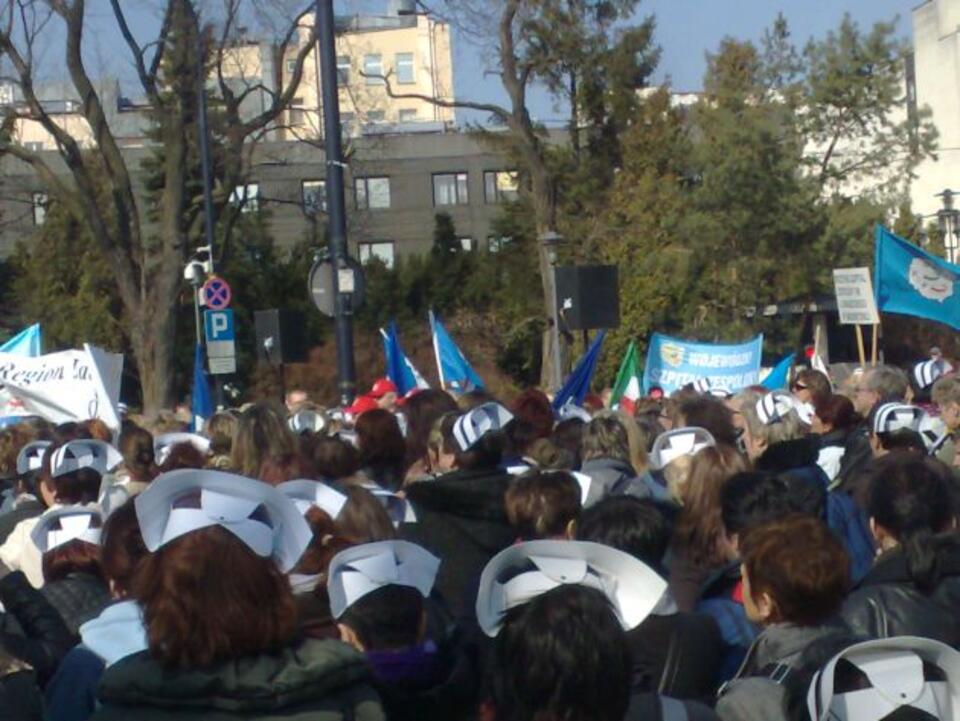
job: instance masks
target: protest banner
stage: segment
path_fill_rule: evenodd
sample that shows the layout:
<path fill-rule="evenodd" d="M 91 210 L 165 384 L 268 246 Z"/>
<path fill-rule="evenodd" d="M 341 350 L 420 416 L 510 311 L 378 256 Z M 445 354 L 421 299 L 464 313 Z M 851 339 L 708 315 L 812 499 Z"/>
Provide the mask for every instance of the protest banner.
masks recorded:
<path fill-rule="evenodd" d="M 862 326 L 869 325 L 873 327 L 871 357 L 871 363 L 876 366 L 878 345 L 877 341 L 880 319 L 874 295 L 869 269 L 865 267 L 843 268 L 833 270 L 834 285 L 840 323 L 846 325 L 854 325 L 855 329 L 861 366 L 866 366 Z"/>
<path fill-rule="evenodd" d="M 9 399 L 0 410 L 0 416 L 39 416 L 55 423 L 101 418 L 112 430 L 119 430 L 120 422 L 116 409 L 119 395 L 123 355 L 109 353 L 85 343 L 83 350 L 72 350 L 33 357 L 27 357 L 0 352 L 0 383 Z"/>
<path fill-rule="evenodd" d="M 651 387 L 657 386 L 670 393 L 700 378 L 708 378 L 714 387 L 721 387 L 733 392 L 759 382 L 763 339 L 762 334 L 745 343 L 733 345 L 707 344 L 691 342 L 654 333 L 650 341 L 644 373 L 644 392 L 649 393 Z"/>

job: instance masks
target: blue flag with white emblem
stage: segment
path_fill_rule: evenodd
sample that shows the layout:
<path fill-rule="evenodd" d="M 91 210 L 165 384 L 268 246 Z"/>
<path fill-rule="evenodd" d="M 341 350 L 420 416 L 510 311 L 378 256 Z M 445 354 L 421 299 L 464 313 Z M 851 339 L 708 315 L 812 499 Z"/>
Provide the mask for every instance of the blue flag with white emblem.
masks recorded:
<path fill-rule="evenodd" d="M 404 396 L 412 390 L 428 388 L 429 386 L 414 366 L 401 347 L 395 321 L 391 321 L 386 330 L 381 328 L 380 331 L 383 339 L 386 369 L 386 376 L 397 386 L 399 395 Z"/>
<path fill-rule="evenodd" d="M 441 387 L 462 393 L 475 389 L 484 389 L 484 384 L 434 313 L 430 311 L 429 316 L 433 341 Z"/>
<path fill-rule="evenodd" d="M 938 321 L 960 330 L 960 267 L 927 252 L 878 225 L 876 229 L 875 268 L 875 291 L 878 309 L 883 312 L 898 313 Z"/>

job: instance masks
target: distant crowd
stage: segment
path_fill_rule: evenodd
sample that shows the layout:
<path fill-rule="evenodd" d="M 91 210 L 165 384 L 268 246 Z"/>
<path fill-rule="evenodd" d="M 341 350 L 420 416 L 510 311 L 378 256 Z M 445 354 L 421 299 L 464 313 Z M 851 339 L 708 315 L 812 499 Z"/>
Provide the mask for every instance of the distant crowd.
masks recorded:
<path fill-rule="evenodd" d="M 55 425 L 31 416 L 0 430 L 0 605 L 0 718 L 14 721 L 295 719 L 329 721 L 685 721 L 903 721 L 960 718 L 960 443 L 960 378 L 937 350 L 914 367 L 870 366 L 837 383 L 821 370 L 795 368 L 789 388 L 724 390 L 704 378 L 669 395 L 656 387 L 638 401 L 589 396 L 556 412 L 545 392 L 531 388 L 508 400 L 478 389 L 458 395 L 431 388 L 400 397 L 390 379 L 380 379 L 348 408 L 324 409 L 299 390 L 288 394 L 285 407 L 262 402 L 214 414 L 197 434 L 178 422 L 125 418 L 118 430 L 95 420 Z"/>

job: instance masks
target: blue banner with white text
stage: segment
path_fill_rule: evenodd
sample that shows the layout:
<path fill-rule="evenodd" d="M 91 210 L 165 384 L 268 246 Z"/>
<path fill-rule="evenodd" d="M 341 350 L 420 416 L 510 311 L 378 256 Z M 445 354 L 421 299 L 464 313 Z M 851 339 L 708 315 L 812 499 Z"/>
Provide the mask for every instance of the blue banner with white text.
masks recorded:
<path fill-rule="evenodd" d="M 745 343 L 732 345 L 706 344 L 686 341 L 654 332 L 650 340 L 643 380 L 645 394 L 654 386 L 662 388 L 667 394 L 701 378 L 709 378 L 712 387 L 725 389 L 734 392 L 759 382 L 763 339 L 762 334 Z"/>

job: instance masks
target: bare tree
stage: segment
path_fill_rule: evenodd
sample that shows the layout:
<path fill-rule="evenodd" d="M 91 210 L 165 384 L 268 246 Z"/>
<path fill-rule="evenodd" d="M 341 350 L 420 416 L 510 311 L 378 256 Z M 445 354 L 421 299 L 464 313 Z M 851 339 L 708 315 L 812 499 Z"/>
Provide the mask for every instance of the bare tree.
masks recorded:
<path fill-rule="evenodd" d="M 246 177 L 251 145 L 264 136 L 290 103 L 302 77 L 304 61 L 316 42 L 313 23 L 304 24 L 310 6 L 290 20 L 276 50 L 282 59 L 296 47 L 295 63 L 287 85 L 277 88 L 257 77 L 240 89 L 228 80 L 227 64 L 238 37 L 238 20 L 244 11 L 242 0 L 223 0 L 219 28 L 202 24 L 191 0 L 166 0 L 159 35 L 143 46 L 132 32 L 120 0 L 110 0 L 113 22 L 123 38 L 163 148 L 161 168 L 162 185 L 154 212 L 138 194 L 135 173 L 110 123 L 104 101 L 84 63 L 84 36 L 90 22 L 85 0 L 4 0 L 0 5 L 0 59 L 13 70 L 11 80 L 18 88 L 23 101 L 5 112 L 0 152 L 29 165 L 51 193 L 87 223 L 112 269 L 124 311 L 124 323 L 140 379 L 145 412 L 152 413 L 173 403 L 173 363 L 178 297 L 182 289 L 181 272 L 187 256 L 189 241 L 200 219 L 201 205 L 190 195 L 188 179 L 197 174 L 189 149 L 189 134 L 196 132 L 195 120 L 201 72 L 216 79 L 218 100 L 222 117 L 222 177 L 215 194 L 217 207 L 227 207 L 232 190 Z M 73 136 L 48 111 L 37 90 L 35 54 L 40 34 L 56 22 L 65 32 L 64 65 L 91 136 L 85 140 Z M 14 140 L 18 123 L 36 122 L 52 137 L 69 174 L 59 174 L 45 154 L 31 151 Z M 258 92 L 269 98 L 261 112 L 244 113 L 244 100 Z M 310 36 L 297 44 L 302 31 Z"/>

